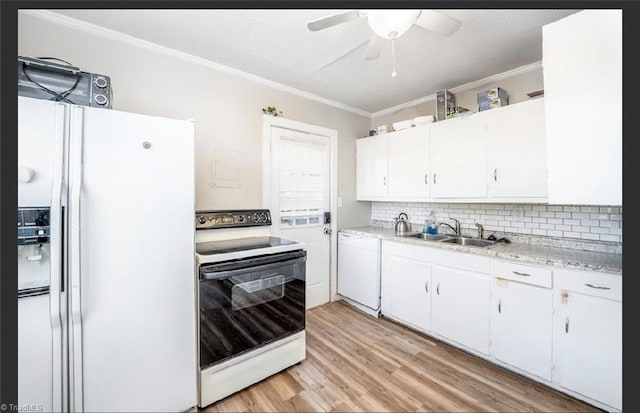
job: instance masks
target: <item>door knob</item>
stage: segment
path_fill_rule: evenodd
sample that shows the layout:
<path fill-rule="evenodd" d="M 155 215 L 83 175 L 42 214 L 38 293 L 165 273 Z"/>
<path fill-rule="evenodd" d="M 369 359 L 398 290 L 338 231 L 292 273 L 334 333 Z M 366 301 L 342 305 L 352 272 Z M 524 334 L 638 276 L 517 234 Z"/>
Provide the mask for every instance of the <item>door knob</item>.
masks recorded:
<path fill-rule="evenodd" d="M 333 231 L 329 228 L 324 227 L 326 228 L 323 229 L 323 233 L 327 235 L 330 235 L 332 232 Z"/>

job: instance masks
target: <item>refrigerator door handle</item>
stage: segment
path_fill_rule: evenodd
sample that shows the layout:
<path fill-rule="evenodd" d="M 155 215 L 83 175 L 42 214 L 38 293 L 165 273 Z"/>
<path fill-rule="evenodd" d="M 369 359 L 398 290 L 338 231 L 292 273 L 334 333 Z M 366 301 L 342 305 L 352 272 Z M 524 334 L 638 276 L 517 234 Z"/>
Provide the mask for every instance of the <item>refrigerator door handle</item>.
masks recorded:
<path fill-rule="evenodd" d="M 69 370 L 70 378 L 70 411 L 83 411 L 82 374 L 82 318 L 81 295 L 81 238 L 80 217 L 83 170 L 82 158 L 83 150 L 83 112 L 81 107 L 71 107 L 69 149 L 70 202 L 68 206 L 69 221 L 69 284 L 71 320 L 70 325 L 70 366 Z"/>
<path fill-rule="evenodd" d="M 64 327 L 63 322 L 64 316 L 63 299 L 64 285 L 63 262 L 63 226 L 63 205 L 63 192 L 65 129 L 66 113 L 64 104 L 56 104 L 56 129 L 54 137 L 53 186 L 50 213 L 50 285 L 49 289 L 50 295 L 50 318 L 52 330 L 52 374 L 52 411 L 63 411 L 63 335 Z"/>

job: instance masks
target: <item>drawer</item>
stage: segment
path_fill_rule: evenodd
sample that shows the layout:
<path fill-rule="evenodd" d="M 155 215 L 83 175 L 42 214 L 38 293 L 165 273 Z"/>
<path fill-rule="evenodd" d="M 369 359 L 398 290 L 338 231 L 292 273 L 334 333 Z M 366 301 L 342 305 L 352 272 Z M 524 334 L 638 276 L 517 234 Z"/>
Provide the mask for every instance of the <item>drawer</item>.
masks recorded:
<path fill-rule="evenodd" d="M 432 262 L 433 258 L 432 257 L 433 249 L 425 246 L 384 240 L 383 243 L 383 255 L 392 255 L 423 262 L 428 263 Z"/>
<path fill-rule="evenodd" d="M 589 271 L 559 269 L 554 271 L 555 285 L 556 289 L 566 290 L 589 295 L 618 301 L 622 301 L 622 276 L 612 274 Z"/>
<path fill-rule="evenodd" d="M 520 264 L 497 260 L 492 260 L 491 270 L 491 274 L 495 277 L 511 280 L 524 283 L 548 288 L 552 288 L 552 273 L 551 269 Z"/>
<path fill-rule="evenodd" d="M 485 256 L 462 252 L 457 251 L 453 251 L 437 248 L 432 248 L 433 252 L 433 262 L 438 265 L 486 274 L 490 274 L 490 268 L 491 258 Z"/>

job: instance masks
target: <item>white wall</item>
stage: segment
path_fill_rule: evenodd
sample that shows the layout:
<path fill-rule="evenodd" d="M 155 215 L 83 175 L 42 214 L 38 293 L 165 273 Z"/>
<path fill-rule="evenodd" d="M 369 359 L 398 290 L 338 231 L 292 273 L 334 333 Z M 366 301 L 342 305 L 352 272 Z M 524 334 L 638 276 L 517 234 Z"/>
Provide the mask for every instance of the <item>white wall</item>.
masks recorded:
<path fill-rule="evenodd" d="M 18 54 L 25 56 L 49 56 L 64 59 L 86 71 L 110 76 L 114 90 L 113 109 L 181 119 L 194 119 L 196 127 L 196 209 L 261 208 L 262 192 L 261 148 L 263 107 L 273 106 L 283 111 L 284 117 L 337 130 L 339 135 L 338 156 L 338 196 L 342 197 L 343 207 L 338 210 L 338 227 L 367 224 L 370 216 L 370 202 L 355 202 L 355 138 L 364 136 L 369 129 L 371 119 L 286 92 L 243 78 L 173 56 L 118 40 L 82 31 L 20 12 L 18 31 Z M 210 179 L 213 153 L 218 149 L 243 152 L 241 189 L 213 188 Z"/>
<path fill-rule="evenodd" d="M 454 93 L 455 101 L 456 106 L 460 106 L 468 109 L 474 112 L 478 112 L 477 95 L 480 92 L 499 87 L 507 91 L 509 96 L 509 104 L 518 103 L 529 99 L 527 93 L 543 89 L 543 75 L 541 66 L 532 70 L 511 76 L 500 80 L 487 82 L 483 84 L 477 85 L 470 89 Z M 434 99 L 390 113 L 378 116 L 374 116 L 371 122 L 371 128 L 374 129 L 378 126 L 385 124 L 390 125 L 394 122 L 401 121 L 414 118 L 418 116 L 431 115 L 436 116 L 436 101 Z M 450 88 L 458 87 L 463 85 L 451 85 Z"/>

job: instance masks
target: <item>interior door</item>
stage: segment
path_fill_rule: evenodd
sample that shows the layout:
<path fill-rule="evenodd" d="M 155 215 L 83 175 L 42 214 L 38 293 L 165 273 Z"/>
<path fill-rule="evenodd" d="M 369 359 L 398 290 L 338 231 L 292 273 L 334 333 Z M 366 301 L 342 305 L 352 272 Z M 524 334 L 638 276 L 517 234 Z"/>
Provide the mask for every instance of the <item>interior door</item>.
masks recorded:
<path fill-rule="evenodd" d="M 271 160 L 270 173 L 271 180 L 270 207 L 272 218 L 272 233 L 285 238 L 304 242 L 307 252 L 306 277 L 306 308 L 308 309 L 330 301 L 330 266 L 331 232 L 329 223 L 325 219 L 325 212 L 329 213 L 331 204 L 330 194 L 331 174 L 331 143 L 329 137 L 305 133 L 271 126 Z"/>

